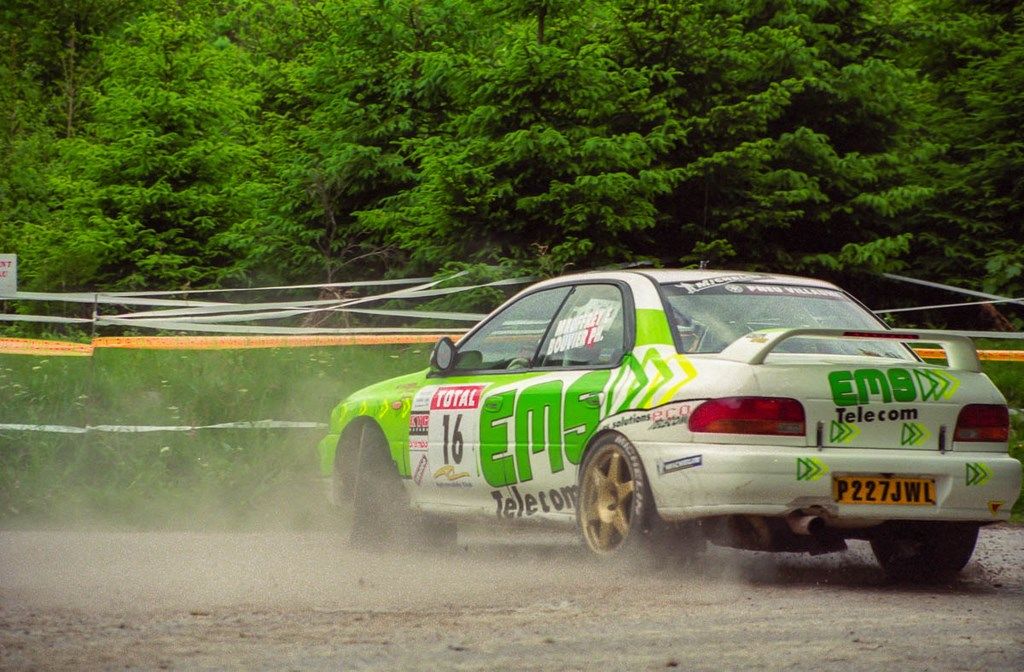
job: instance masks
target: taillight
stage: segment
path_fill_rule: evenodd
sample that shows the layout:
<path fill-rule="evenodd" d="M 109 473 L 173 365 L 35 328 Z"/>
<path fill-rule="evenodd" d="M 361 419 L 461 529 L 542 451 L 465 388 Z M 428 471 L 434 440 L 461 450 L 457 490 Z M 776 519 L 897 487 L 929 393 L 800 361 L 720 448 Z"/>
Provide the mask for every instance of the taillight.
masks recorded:
<path fill-rule="evenodd" d="M 706 401 L 695 409 L 689 419 L 689 429 L 693 432 L 801 436 L 805 434 L 805 416 L 804 409 L 800 402 L 791 398 L 745 397 L 729 397 Z"/>
<path fill-rule="evenodd" d="M 1009 435 L 1009 416 L 1007 406 L 991 404 L 968 404 L 962 408 L 959 414 L 954 434 L 954 441 L 975 442 L 1007 442 Z"/>

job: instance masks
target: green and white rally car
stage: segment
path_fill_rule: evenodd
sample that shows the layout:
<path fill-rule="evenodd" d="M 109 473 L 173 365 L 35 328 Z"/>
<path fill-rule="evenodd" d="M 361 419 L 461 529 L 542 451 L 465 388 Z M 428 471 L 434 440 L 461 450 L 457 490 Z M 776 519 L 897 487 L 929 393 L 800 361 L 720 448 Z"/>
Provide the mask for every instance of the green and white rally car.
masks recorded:
<path fill-rule="evenodd" d="M 429 369 L 364 388 L 338 405 L 319 449 L 323 474 L 332 477 L 334 502 L 353 504 L 353 537 L 378 541 L 414 527 L 423 543 L 453 542 L 458 520 L 489 518 L 497 523 L 543 521 L 577 526 L 586 545 L 598 554 L 627 555 L 656 546 L 684 551 L 711 542 L 748 549 L 821 553 L 845 548 L 846 538 L 868 539 L 882 567 L 891 575 L 908 578 L 953 574 L 969 561 L 981 525 L 1007 519 L 1021 488 L 1021 464 L 1007 454 L 1009 423 L 1006 400 L 982 372 L 973 342 L 963 337 L 911 331 L 893 332 L 847 293 L 827 282 L 791 276 L 687 270 L 587 272 L 540 282 L 514 296 L 454 344 L 445 337 L 434 348 Z M 946 350 L 948 367 L 923 363 L 907 343 L 935 343 Z"/>

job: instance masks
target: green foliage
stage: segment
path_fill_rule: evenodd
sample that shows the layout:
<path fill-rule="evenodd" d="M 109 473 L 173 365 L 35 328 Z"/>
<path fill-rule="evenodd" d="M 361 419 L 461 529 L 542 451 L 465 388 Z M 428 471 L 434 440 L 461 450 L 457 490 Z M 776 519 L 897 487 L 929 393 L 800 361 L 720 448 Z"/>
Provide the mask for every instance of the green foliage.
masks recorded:
<path fill-rule="evenodd" d="M 774 0 L 683 3 L 654 0 L 482 0 L 354 0 L 350 2 L 77 0 L 59 3 L 24 2 L 0 11 L 0 248 L 19 252 L 24 289 L 172 288 L 318 281 L 437 272 L 450 262 L 544 275 L 641 260 L 663 265 L 726 264 L 745 268 L 825 274 L 895 270 L 1010 295 L 1024 291 L 1020 130 L 1024 20 L 1020 3 L 955 0 Z M 865 299 L 886 293 L 876 279 L 865 284 Z"/>
<path fill-rule="evenodd" d="M 1021 90 L 1024 85 L 1024 8 L 1017 2 L 973 2 L 958 0 L 932 0 L 921 4 L 923 11 L 916 21 L 907 21 L 912 39 L 906 52 L 915 57 L 931 86 L 925 89 L 931 100 L 923 115 L 933 140 L 943 149 L 933 159 L 928 172 L 935 194 L 912 224 L 919 232 L 914 250 L 924 273 L 958 284 L 1008 296 L 1019 296 L 1024 290 L 1021 207 L 1024 184 L 1024 147 L 1020 132 L 1024 119 Z"/>

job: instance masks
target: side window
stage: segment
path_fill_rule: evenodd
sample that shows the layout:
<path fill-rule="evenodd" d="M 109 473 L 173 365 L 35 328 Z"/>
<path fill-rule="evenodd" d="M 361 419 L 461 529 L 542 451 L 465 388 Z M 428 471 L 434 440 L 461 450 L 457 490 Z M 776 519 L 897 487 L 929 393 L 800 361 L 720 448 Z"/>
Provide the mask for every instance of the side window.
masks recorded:
<path fill-rule="evenodd" d="M 532 361 L 549 324 L 570 291 L 571 287 L 560 287 L 529 294 L 494 316 L 475 333 L 460 345 L 455 365 L 455 370 L 486 370 L 505 369 L 514 370 L 528 367 Z"/>
<path fill-rule="evenodd" d="M 625 338 L 623 301 L 621 291 L 617 286 L 606 284 L 589 284 L 577 286 L 560 310 L 551 329 L 542 345 L 539 366 L 546 367 L 602 366 L 617 363 L 622 357 Z"/>

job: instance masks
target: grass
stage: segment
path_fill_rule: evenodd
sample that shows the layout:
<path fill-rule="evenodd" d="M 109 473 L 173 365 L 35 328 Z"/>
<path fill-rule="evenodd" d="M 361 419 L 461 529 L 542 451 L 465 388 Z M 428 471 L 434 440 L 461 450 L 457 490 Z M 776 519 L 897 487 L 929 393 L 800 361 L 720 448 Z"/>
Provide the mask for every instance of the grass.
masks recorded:
<path fill-rule="evenodd" d="M 170 432 L 65 434 L 48 432 L 0 431 L 0 523 L 9 526 L 93 522 L 134 527 L 222 526 L 239 529 L 264 524 L 269 520 L 293 527 L 323 523 L 324 496 L 315 486 L 318 476 L 315 446 L 326 430 L 320 429 L 204 429 L 188 432 Z M 428 346 L 369 347 L 202 351 L 97 350 L 92 358 L 0 355 L 0 423 L 61 425 L 75 427 L 93 425 L 193 426 L 266 419 L 325 423 L 333 406 L 347 394 L 374 381 L 427 366 Z"/>
<path fill-rule="evenodd" d="M 70 434 L 0 430 L 0 525 L 7 527 L 96 523 L 126 527 L 217 527 L 241 529 L 270 525 L 301 527 L 332 524 L 322 491 L 316 487 L 318 475 L 315 446 L 325 429 L 204 429 L 188 432 L 108 433 Z M 0 354 L 0 423 L 77 426 L 106 425 L 198 426 L 228 422 L 267 419 L 326 423 L 331 408 L 343 397 L 364 385 L 426 366 L 428 345 L 200 351 L 96 350 L 93 357 L 40 357 Z M 984 362 L 985 371 L 1008 397 L 1011 408 L 1024 409 L 1024 363 Z M 1014 415 L 1011 454 L 1024 462 L 1024 414 Z M 1014 505 L 1015 520 L 1024 520 L 1024 496 Z"/>

